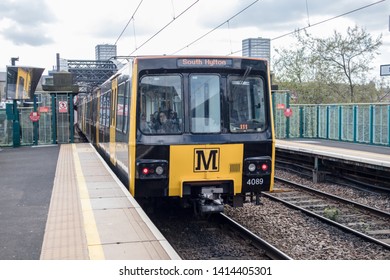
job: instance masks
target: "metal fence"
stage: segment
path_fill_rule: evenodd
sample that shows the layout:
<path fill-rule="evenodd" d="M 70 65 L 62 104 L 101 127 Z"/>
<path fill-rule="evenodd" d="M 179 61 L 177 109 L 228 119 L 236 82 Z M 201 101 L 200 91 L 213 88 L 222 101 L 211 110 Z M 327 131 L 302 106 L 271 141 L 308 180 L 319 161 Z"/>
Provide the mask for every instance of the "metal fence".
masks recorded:
<path fill-rule="evenodd" d="M 12 146 L 13 140 L 13 136 L 12 121 L 7 120 L 7 118 L 6 109 L 0 109 L 0 146 Z"/>
<path fill-rule="evenodd" d="M 275 127 L 276 137 L 280 139 L 287 138 L 316 138 L 370 144 L 390 146 L 390 104 L 386 103 L 366 104 L 327 104 L 323 105 L 301 104 L 290 104 L 290 95 L 286 92 L 273 92 Z M 289 107 L 293 113 L 290 117 L 285 117 L 284 110 Z"/>
<path fill-rule="evenodd" d="M 40 118 L 38 122 L 38 144 L 43 145 L 52 143 L 52 121 L 51 98 L 50 94 L 46 93 L 41 93 L 38 104 L 37 110 L 40 114 Z M 33 107 L 21 103 L 18 106 L 19 117 L 20 127 L 20 145 L 34 145 L 34 126 L 33 122 L 29 119 L 30 114 L 33 110 Z M 7 114 L 6 109 L 0 109 L 0 146 L 13 146 L 13 121 L 7 118 Z"/>

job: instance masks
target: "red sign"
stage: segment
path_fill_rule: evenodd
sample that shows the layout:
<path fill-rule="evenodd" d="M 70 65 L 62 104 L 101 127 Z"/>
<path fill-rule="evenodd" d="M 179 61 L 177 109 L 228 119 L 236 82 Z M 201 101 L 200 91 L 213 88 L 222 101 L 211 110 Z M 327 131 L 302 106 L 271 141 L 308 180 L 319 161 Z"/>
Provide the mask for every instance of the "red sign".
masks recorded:
<path fill-rule="evenodd" d="M 290 117 L 292 114 L 292 109 L 291 108 L 287 108 L 284 110 L 284 114 L 286 117 Z"/>
<path fill-rule="evenodd" d="M 40 113 L 48 113 L 50 108 L 47 106 L 42 106 L 38 108 L 38 109 Z"/>
<path fill-rule="evenodd" d="M 67 105 L 67 101 L 59 101 L 58 105 L 59 111 L 59 113 L 67 113 L 68 111 Z"/>
<path fill-rule="evenodd" d="M 285 104 L 277 104 L 277 109 L 281 109 L 282 110 L 283 109 L 284 110 L 285 108 Z"/>
<path fill-rule="evenodd" d="M 31 112 L 29 116 L 30 120 L 33 122 L 37 122 L 40 118 L 40 114 L 37 112 Z"/>

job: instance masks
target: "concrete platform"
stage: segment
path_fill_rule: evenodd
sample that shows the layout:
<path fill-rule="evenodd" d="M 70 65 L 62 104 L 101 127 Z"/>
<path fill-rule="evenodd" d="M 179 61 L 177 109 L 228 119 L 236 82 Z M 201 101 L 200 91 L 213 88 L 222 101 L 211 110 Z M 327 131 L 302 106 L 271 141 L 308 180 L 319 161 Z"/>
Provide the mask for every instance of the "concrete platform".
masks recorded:
<path fill-rule="evenodd" d="M 158 260 L 181 259 L 146 215 L 138 204 L 108 167 L 91 145 L 82 143 L 61 145 L 50 206 L 41 254 L 40 258 L 45 260 L 52 259 L 61 260 L 66 259 L 70 260 L 87 259 L 93 260 L 98 259 L 109 259 Z"/>

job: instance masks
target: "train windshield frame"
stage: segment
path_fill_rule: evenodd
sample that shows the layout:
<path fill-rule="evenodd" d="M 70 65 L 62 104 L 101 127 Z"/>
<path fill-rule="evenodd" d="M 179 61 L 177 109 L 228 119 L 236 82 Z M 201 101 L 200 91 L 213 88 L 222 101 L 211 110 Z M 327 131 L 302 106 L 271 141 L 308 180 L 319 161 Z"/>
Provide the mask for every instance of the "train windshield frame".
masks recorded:
<path fill-rule="evenodd" d="M 253 133 L 264 132 L 268 126 L 267 95 L 266 83 L 260 72 L 248 70 L 249 66 L 245 72 L 238 74 L 236 70 L 231 71 L 226 69 L 220 72 L 208 71 L 198 68 L 194 71 L 173 72 L 163 73 L 156 71 L 152 73 L 146 73 L 140 76 L 139 84 L 140 106 L 139 130 L 146 135 L 173 134 L 192 133 L 190 134 Z"/>

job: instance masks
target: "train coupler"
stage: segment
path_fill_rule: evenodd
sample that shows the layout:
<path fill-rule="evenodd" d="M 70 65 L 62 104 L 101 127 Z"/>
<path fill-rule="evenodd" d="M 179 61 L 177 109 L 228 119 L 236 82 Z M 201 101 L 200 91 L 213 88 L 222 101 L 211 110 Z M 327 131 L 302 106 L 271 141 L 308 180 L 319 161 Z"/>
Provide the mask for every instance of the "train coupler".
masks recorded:
<path fill-rule="evenodd" d="M 202 191 L 197 202 L 198 203 L 197 208 L 200 213 L 200 214 L 209 213 L 214 213 L 223 212 L 224 208 L 223 200 L 221 197 L 220 193 L 216 193 L 212 191 L 210 192 L 205 191 L 207 192 Z"/>

